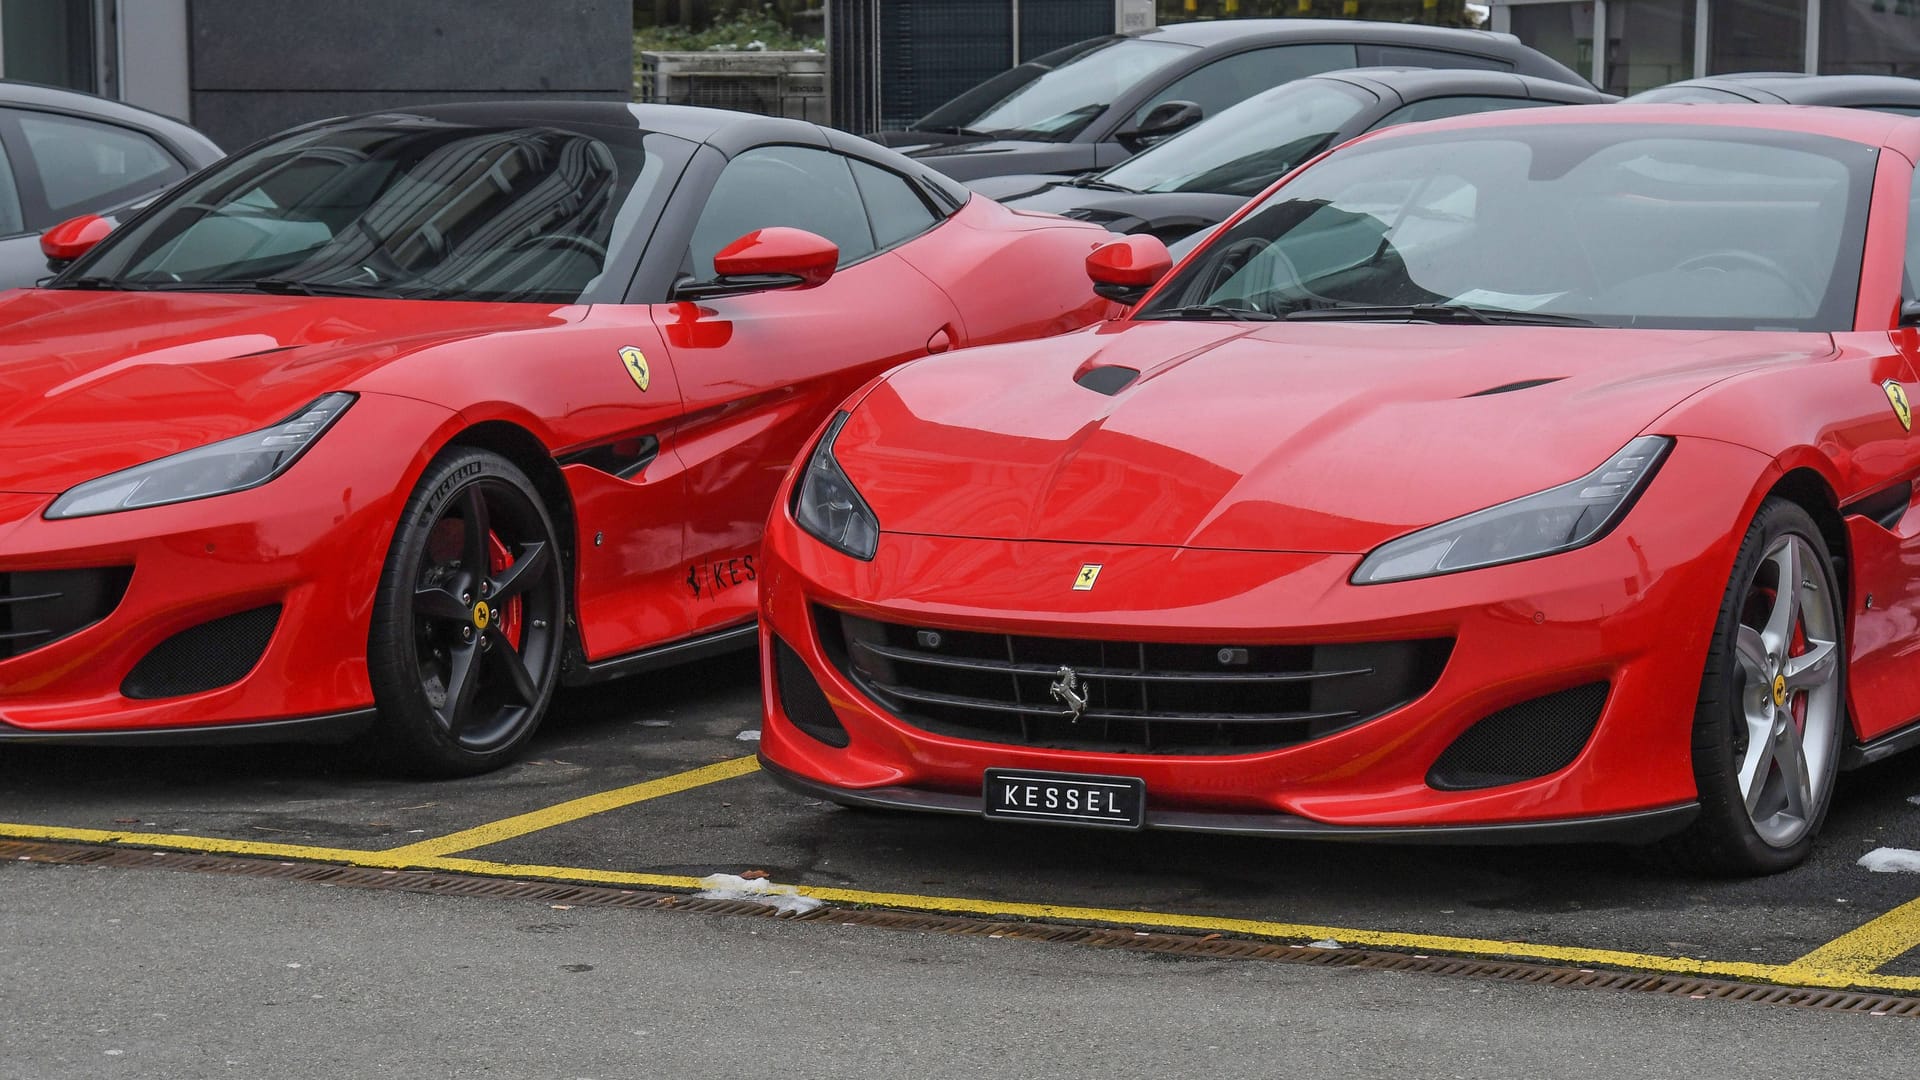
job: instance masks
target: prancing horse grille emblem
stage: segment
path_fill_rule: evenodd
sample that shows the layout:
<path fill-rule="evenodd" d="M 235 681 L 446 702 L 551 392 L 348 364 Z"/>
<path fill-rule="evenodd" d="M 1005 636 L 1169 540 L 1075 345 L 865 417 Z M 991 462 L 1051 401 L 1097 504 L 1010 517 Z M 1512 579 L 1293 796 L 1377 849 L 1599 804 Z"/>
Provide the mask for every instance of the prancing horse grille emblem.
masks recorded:
<path fill-rule="evenodd" d="M 1070 712 L 1070 722 L 1077 722 L 1085 712 L 1089 700 L 1075 671 L 1069 667 L 1063 665 L 1049 689 L 1050 696 L 1067 707 Z"/>

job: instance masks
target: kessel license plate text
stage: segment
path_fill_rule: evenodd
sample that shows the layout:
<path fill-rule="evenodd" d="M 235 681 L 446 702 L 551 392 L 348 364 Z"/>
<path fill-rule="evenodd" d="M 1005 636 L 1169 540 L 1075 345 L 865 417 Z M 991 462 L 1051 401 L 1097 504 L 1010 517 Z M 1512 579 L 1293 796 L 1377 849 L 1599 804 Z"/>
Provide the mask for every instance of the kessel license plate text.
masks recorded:
<path fill-rule="evenodd" d="M 990 818 L 1079 824 L 1138 830 L 1144 823 L 1145 785 L 1139 778 L 1034 772 L 1019 770 L 989 769 L 985 771 L 983 813 Z"/>

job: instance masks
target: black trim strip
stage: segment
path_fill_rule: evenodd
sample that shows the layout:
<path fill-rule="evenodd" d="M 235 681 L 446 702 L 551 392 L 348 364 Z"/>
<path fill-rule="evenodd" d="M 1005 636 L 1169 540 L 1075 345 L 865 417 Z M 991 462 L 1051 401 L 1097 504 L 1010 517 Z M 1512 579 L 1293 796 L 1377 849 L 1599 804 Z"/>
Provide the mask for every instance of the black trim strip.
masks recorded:
<path fill-rule="evenodd" d="M 1853 743 L 1846 747 L 1842 754 L 1839 766 L 1842 771 L 1849 771 L 1869 765 L 1901 752 L 1920 745 L 1920 718 L 1916 718 L 1907 725 L 1865 743 Z"/>
<path fill-rule="evenodd" d="M 377 714 L 372 707 L 338 713 L 299 718 L 201 726 L 100 731 L 48 731 L 24 729 L 0 723 L 0 744 L 49 744 L 129 746 L 196 745 L 238 745 L 268 743 L 330 743 L 350 741 L 370 728 Z"/>
<path fill-rule="evenodd" d="M 1119 681 L 1195 683 L 1290 683 L 1372 675 L 1376 669 L 1366 668 L 1323 671 L 1239 672 L 1161 671 L 1125 668 L 1075 666 L 1073 670 L 1077 677 Z M 879 644 L 856 638 L 851 644 L 857 650 L 883 659 L 929 666 L 1012 675 L 1055 676 L 1063 665 L 1019 662 L 930 653 Z"/>
<path fill-rule="evenodd" d="M 567 673 L 562 680 L 569 685 L 586 685 L 750 647 L 757 642 L 757 621 L 749 622 L 601 661 L 586 663 Z"/>
<path fill-rule="evenodd" d="M 1291 815 L 1212 813 L 1147 809 L 1145 828 L 1170 831 L 1362 842 L 1495 845 L 1522 845 L 1542 843 L 1649 842 L 1680 831 L 1696 818 L 1699 804 L 1690 802 L 1670 807 L 1577 819 L 1458 826 L 1366 827 L 1330 825 Z M 855 790 L 835 788 L 800 776 L 768 760 L 763 751 L 758 758 L 762 770 L 777 783 L 796 793 L 845 805 L 892 810 L 924 811 L 982 817 L 983 797 L 895 787 Z"/>

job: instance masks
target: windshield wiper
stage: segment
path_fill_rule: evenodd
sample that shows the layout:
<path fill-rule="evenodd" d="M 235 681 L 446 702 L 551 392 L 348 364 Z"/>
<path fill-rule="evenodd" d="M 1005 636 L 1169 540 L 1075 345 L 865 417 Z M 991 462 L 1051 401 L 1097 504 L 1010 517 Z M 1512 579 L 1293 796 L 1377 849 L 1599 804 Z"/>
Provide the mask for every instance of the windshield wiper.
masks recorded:
<path fill-rule="evenodd" d="M 1254 321 L 1277 321 L 1282 317 L 1273 313 L 1252 308 L 1217 304 L 1201 304 L 1178 307 L 1154 312 L 1148 318 L 1185 319 L 1212 319 Z"/>
<path fill-rule="evenodd" d="M 265 277 L 246 281 L 225 282 L 220 284 L 253 286 L 261 291 L 272 293 L 317 296 L 365 297 L 395 299 L 395 294 L 391 288 L 343 283 L 328 283 L 281 277 Z"/>
<path fill-rule="evenodd" d="M 154 288 L 151 284 L 126 282 L 118 279 L 101 276 L 83 276 L 56 282 L 49 282 L 44 288 L 104 291 L 140 291 Z"/>
<path fill-rule="evenodd" d="M 996 137 L 994 133 L 964 126 L 948 125 L 948 126 L 914 127 L 911 131 L 944 134 L 952 134 L 961 136 L 988 139 Z"/>
<path fill-rule="evenodd" d="M 1065 181 L 1066 185 L 1080 188 L 1115 192 L 1132 194 L 1137 192 L 1133 189 L 1107 181 L 1099 179 L 1093 175 L 1081 175 Z"/>
<path fill-rule="evenodd" d="M 1486 324 L 1572 326 L 1595 326 L 1592 321 L 1574 316 L 1478 307 L 1457 304 L 1395 305 L 1365 305 L 1353 304 L 1293 311 L 1284 317 L 1290 321 L 1355 321 L 1400 320 Z"/>

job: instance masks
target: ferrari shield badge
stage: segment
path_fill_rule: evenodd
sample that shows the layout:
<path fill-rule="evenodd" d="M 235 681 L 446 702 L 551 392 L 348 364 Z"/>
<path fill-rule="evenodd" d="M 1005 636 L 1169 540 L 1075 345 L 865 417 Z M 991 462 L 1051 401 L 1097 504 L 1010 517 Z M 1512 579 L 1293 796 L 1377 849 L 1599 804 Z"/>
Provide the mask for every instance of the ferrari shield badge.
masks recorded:
<path fill-rule="evenodd" d="M 1912 412 L 1906 392 L 1898 381 L 1889 379 L 1882 385 L 1896 416 L 1905 430 L 1912 431 Z"/>
<path fill-rule="evenodd" d="M 630 346 L 620 349 L 620 356 L 628 373 L 642 393 L 648 390 L 650 382 L 650 370 L 647 359 L 639 348 Z"/>
<path fill-rule="evenodd" d="M 1102 568 L 1102 564 L 1084 564 L 1080 569 L 1073 585 L 1073 591 L 1088 591 L 1092 590 Z"/>

